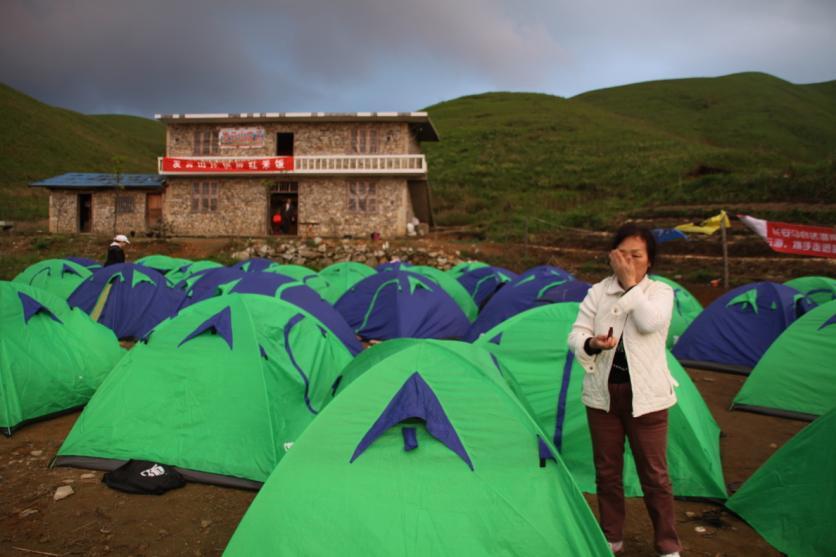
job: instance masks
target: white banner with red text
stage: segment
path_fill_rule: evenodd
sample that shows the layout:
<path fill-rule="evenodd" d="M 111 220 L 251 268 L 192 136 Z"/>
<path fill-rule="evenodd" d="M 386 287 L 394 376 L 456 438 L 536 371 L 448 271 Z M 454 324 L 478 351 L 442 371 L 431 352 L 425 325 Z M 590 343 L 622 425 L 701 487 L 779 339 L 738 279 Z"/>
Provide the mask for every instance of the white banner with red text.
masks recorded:
<path fill-rule="evenodd" d="M 294 157 L 284 157 L 260 157 L 256 158 L 244 157 L 240 158 L 230 157 L 208 158 L 188 158 L 166 157 L 161 158 L 160 169 L 161 173 L 203 174 L 208 173 L 270 173 L 292 171 L 294 167 Z"/>

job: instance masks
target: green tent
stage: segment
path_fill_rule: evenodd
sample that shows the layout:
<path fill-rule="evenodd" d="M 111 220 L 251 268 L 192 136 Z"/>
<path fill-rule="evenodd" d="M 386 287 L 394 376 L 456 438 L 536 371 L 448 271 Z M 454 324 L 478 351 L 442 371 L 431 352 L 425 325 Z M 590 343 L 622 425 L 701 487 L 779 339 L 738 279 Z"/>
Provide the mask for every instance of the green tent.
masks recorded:
<path fill-rule="evenodd" d="M 151 268 L 163 274 L 165 274 L 173 270 L 179 269 L 192 263 L 190 259 L 177 258 L 164 255 L 155 254 L 143 257 L 135 261 L 135 263 Z"/>
<path fill-rule="evenodd" d="M 388 341 L 367 351 L 348 366 L 335 399 L 306 430 L 268 480 L 241 521 L 224 554 L 228 556 L 286 555 L 395 556 L 538 556 L 545 555 L 605 556 L 612 555 L 592 514 L 560 459 L 546 460 L 555 449 L 539 440 L 543 435 L 500 376 L 488 353 L 472 345 L 451 341 L 400 339 Z"/>
<path fill-rule="evenodd" d="M 672 349 L 679 338 L 684 332 L 695 318 L 702 312 L 703 308 L 697 299 L 686 289 L 681 285 L 675 281 L 662 276 L 653 274 L 650 278 L 666 283 L 674 290 L 674 305 L 671 322 L 668 334 L 667 343 L 668 349 Z"/>
<path fill-rule="evenodd" d="M 528 403 L 537 421 L 561 453 L 564 461 L 582 490 L 591 493 L 595 492 L 595 477 L 590 436 L 585 407 L 581 400 L 584 370 L 567 347 L 567 338 L 578 313 L 579 303 L 564 302 L 531 309 L 512 317 L 483 335 L 477 343 L 494 354 L 512 385 Z M 677 391 L 678 402 L 669 412 L 668 466 L 675 495 L 708 498 L 725 498 L 726 494 L 719 448 L 719 428 L 690 378 L 672 355 L 668 352 L 668 367 L 680 386 Z M 630 496 L 642 495 L 632 456 L 628 448 L 625 460 L 625 495 Z"/>
<path fill-rule="evenodd" d="M 17 283 L 0 281 L 0 431 L 7 435 L 26 423 L 84 405 L 124 353 L 111 330 L 94 322 L 83 310 L 70 308 L 65 301 L 43 290 Z"/>
<path fill-rule="evenodd" d="M 836 405 L 836 299 L 815 308 L 794 322 L 772 343 L 756 365 L 732 403 L 733 408 L 811 420 L 825 413 Z"/>
<path fill-rule="evenodd" d="M 164 274 L 170 285 L 175 285 L 197 273 L 204 270 L 223 267 L 223 265 L 214 261 L 206 260 L 199 260 L 171 270 Z"/>
<path fill-rule="evenodd" d="M 49 292 L 61 298 L 66 300 L 79 284 L 92 275 L 92 271 L 80 264 L 67 259 L 47 259 L 31 265 L 15 277 L 13 281 L 17 283 L 33 286 Z"/>
<path fill-rule="evenodd" d="M 301 265 L 273 263 L 263 270 L 266 272 L 281 274 L 293 278 L 303 283 L 314 290 L 321 295 L 329 289 L 329 284 L 327 280 L 311 269 Z"/>
<path fill-rule="evenodd" d="M 462 262 L 456 265 L 447 271 L 446 272 L 456 279 L 462 275 L 472 270 L 484 267 L 488 267 L 489 265 L 481 261 L 465 261 L 467 262 Z"/>
<path fill-rule="evenodd" d="M 349 261 L 335 263 L 326 267 L 319 272 L 319 275 L 328 283 L 328 287 L 319 293 L 324 299 L 333 305 L 342 295 L 358 282 L 367 277 L 376 274 L 376 270 L 362 263 Z"/>
<path fill-rule="evenodd" d="M 755 472 L 727 502 L 726 506 L 746 521 L 775 548 L 790 557 L 815 557 L 836 555 L 836 529 L 833 524 L 836 513 L 836 408 L 819 418 L 798 433 L 776 452 Z"/>
<path fill-rule="evenodd" d="M 794 288 L 803 293 L 820 305 L 831 301 L 836 300 L 836 279 L 823 276 L 804 276 L 784 282 L 784 285 Z"/>
<path fill-rule="evenodd" d="M 475 320 L 478 315 L 479 309 L 471 296 L 462 284 L 452 276 L 445 272 L 430 266 L 409 266 L 408 270 L 422 275 L 437 283 L 457 304 L 471 323 Z"/>
<path fill-rule="evenodd" d="M 235 486 L 255 488 L 265 480 L 291 444 L 329 400 L 333 381 L 352 356 L 343 344 L 318 320 L 289 302 L 257 295 L 233 294 L 197 303 L 156 327 L 144 343 L 138 343 L 111 373 L 81 415 L 59 451 L 56 464 L 110 470 L 129 459 L 153 460 L 177 467 L 188 479 Z"/>

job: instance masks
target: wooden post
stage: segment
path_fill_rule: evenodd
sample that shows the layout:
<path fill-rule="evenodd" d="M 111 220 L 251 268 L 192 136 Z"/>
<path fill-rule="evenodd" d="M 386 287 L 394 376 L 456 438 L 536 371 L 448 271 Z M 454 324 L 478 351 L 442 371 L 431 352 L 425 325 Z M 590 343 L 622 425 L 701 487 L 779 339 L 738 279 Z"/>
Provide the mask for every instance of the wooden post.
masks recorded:
<path fill-rule="evenodd" d="M 723 283 L 725 291 L 729 289 L 729 274 L 728 251 L 727 244 L 726 219 L 727 218 L 724 212 L 721 221 L 721 234 L 722 242 L 723 264 Z"/>
<path fill-rule="evenodd" d="M 524 255 L 525 263 L 527 266 L 528 250 L 528 243 L 529 239 L 528 234 L 528 223 L 529 221 L 526 215 L 524 223 Z"/>

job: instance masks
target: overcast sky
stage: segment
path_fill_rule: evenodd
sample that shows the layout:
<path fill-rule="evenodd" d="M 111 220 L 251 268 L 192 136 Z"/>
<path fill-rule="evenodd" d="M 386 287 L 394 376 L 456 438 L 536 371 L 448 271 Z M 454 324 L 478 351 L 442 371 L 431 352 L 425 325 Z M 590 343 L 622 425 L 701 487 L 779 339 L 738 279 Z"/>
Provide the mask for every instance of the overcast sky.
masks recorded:
<path fill-rule="evenodd" d="M 409 111 L 467 94 L 496 90 L 537 91 L 568 97 L 592 89 L 655 79 L 722 75 L 744 71 L 763 71 L 796 83 L 836 80 L 836 0 L 421 0 L 307 0 L 294 2 L 261 0 L 0 0 L 0 81 L 48 103 L 88 113 L 131 113 L 150 117 L 155 113 L 192 112 L 328 111 Z"/>

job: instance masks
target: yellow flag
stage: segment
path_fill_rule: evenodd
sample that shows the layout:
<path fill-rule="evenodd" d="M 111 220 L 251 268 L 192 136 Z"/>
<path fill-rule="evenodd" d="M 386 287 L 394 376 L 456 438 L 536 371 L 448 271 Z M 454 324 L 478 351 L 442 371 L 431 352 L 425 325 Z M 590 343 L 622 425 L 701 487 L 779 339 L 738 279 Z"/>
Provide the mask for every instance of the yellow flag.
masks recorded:
<path fill-rule="evenodd" d="M 705 220 L 704 220 L 698 224 L 688 223 L 676 226 L 675 229 L 679 230 L 686 233 L 694 233 L 710 235 L 716 232 L 723 224 L 726 228 L 730 228 L 731 223 L 726 213 L 723 209 L 720 213 Z"/>

